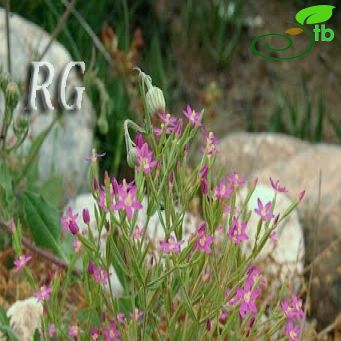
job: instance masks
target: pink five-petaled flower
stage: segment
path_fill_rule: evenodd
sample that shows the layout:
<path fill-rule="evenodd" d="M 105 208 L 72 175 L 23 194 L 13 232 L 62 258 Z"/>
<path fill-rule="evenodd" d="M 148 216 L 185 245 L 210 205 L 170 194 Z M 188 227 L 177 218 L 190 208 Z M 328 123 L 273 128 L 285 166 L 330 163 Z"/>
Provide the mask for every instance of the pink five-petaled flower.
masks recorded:
<path fill-rule="evenodd" d="M 71 337 L 75 340 L 77 340 L 78 337 L 80 333 L 80 329 L 78 325 L 71 325 L 70 327 L 69 325 L 68 331 L 68 335 Z"/>
<path fill-rule="evenodd" d="M 300 338 L 301 330 L 299 325 L 295 325 L 290 319 L 287 324 L 284 331 L 286 336 L 288 337 L 288 341 L 300 341 Z"/>
<path fill-rule="evenodd" d="M 248 312 L 252 313 L 256 313 L 257 309 L 255 303 L 256 298 L 260 295 L 260 290 L 255 288 L 253 288 L 253 283 L 250 279 L 246 279 L 243 288 L 237 288 L 236 294 L 232 301 L 230 302 L 233 304 L 237 304 L 235 303 L 240 302 L 240 307 L 239 309 L 240 315 L 244 320 Z"/>
<path fill-rule="evenodd" d="M 90 330 L 91 341 L 98 341 L 100 338 L 100 332 L 99 328 L 95 327 L 92 327 Z"/>
<path fill-rule="evenodd" d="M 232 187 L 228 184 L 226 184 L 226 180 L 224 179 L 222 179 L 218 184 L 216 188 L 215 187 L 214 197 L 219 200 L 220 199 L 226 199 L 230 197 L 233 191 L 233 187 Z"/>
<path fill-rule="evenodd" d="M 199 127 L 202 125 L 201 120 L 201 113 L 196 111 L 192 109 L 190 105 L 187 105 L 186 110 L 183 110 L 183 114 L 187 117 L 190 123 L 195 126 Z"/>
<path fill-rule="evenodd" d="M 195 249 L 198 251 L 203 252 L 208 254 L 212 253 L 212 250 L 210 246 L 213 242 L 214 240 L 213 236 L 209 235 L 206 234 L 206 223 L 202 223 L 198 229 L 197 234 L 197 238 L 195 246 Z"/>
<path fill-rule="evenodd" d="M 61 222 L 63 229 L 67 231 L 68 229 L 72 234 L 76 234 L 79 232 L 79 228 L 76 219 L 77 221 L 78 214 L 75 214 L 72 209 L 72 208 L 69 207 L 67 210 L 65 215 L 61 217 Z"/>
<path fill-rule="evenodd" d="M 302 308 L 302 300 L 297 297 L 296 295 L 292 295 L 291 300 L 285 300 L 281 301 L 281 307 L 287 318 L 291 320 L 292 319 L 297 319 L 301 320 L 304 319 L 304 312 Z"/>
<path fill-rule="evenodd" d="M 116 341 L 120 340 L 120 335 L 119 331 L 116 326 L 116 324 L 114 320 L 110 321 L 109 327 L 103 329 L 103 333 L 104 339 L 106 341 Z"/>
<path fill-rule="evenodd" d="M 144 174 L 148 174 L 152 172 L 157 165 L 157 161 L 153 159 L 153 153 L 149 148 L 148 143 L 144 142 L 141 147 L 137 146 L 136 147 L 137 152 L 136 159 L 137 165 L 140 171 L 142 171 Z"/>
<path fill-rule="evenodd" d="M 14 260 L 15 271 L 18 272 L 25 266 L 27 265 L 27 263 L 33 258 L 30 256 L 22 255 L 18 257 L 18 258 Z"/>
<path fill-rule="evenodd" d="M 133 320 L 137 321 L 141 319 L 144 315 L 144 311 L 140 310 L 136 308 L 135 308 L 133 312 L 130 313 L 130 318 Z"/>
<path fill-rule="evenodd" d="M 280 193 L 283 192 L 288 192 L 286 188 L 284 187 L 286 186 L 280 186 L 279 180 L 278 180 L 275 182 L 270 176 L 269 179 L 272 187 L 275 191 Z"/>
<path fill-rule="evenodd" d="M 33 294 L 39 302 L 44 301 L 48 301 L 50 298 L 52 290 L 52 288 L 46 285 L 44 285 L 38 291 Z"/>
<path fill-rule="evenodd" d="M 227 177 L 228 183 L 234 188 L 238 188 L 245 184 L 246 183 L 246 179 L 240 176 L 239 175 L 239 174 L 234 171 Z"/>
<path fill-rule="evenodd" d="M 124 313 L 120 312 L 121 313 L 118 313 L 116 317 L 118 322 L 122 324 L 124 324 L 126 322 L 126 318 Z"/>
<path fill-rule="evenodd" d="M 165 113 L 160 113 L 158 114 L 162 122 L 161 124 L 161 128 L 154 128 L 154 132 L 156 136 L 161 136 L 161 135 L 164 130 L 167 135 L 168 135 L 172 133 L 174 131 L 177 124 L 177 119 L 169 114 Z"/>
<path fill-rule="evenodd" d="M 168 254 L 169 253 L 179 253 L 181 250 L 181 246 L 184 242 L 183 240 L 177 241 L 175 237 L 171 236 L 170 236 L 168 240 L 160 241 L 160 247 L 164 253 Z"/>
<path fill-rule="evenodd" d="M 50 324 L 48 327 L 48 335 L 50 338 L 54 338 L 56 335 L 56 328 L 54 324 Z"/>
<path fill-rule="evenodd" d="M 229 235 L 230 240 L 239 245 L 241 241 L 244 241 L 250 239 L 245 231 L 247 226 L 247 223 L 245 222 L 239 222 L 237 218 L 237 217 L 234 216 L 232 221 L 232 225 L 230 228 L 228 233 Z"/>
<path fill-rule="evenodd" d="M 136 193 L 136 186 L 132 186 L 130 189 L 126 189 L 121 186 L 118 190 L 118 196 L 119 196 L 118 200 L 112 207 L 113 210 L 124 210 L 129 220 L 132 216 L 135 211 L 138 210 L 142 209 L 142 204 L 137 200 Z"/>
<path fill-rule="evenodd" d="M 88 265 L 88 272 L 93 278 L 95 282 L 99 284 L 102 283 L 105 287 L 108 283 L 108 274 L 105 270 L 101 268 L 96 266 L 93 262 L 90 261 Z"/>
<path fill-rule="evenodd" d="M 258 203 L 258 207 L 259 208 L 255 209 L 255 213 L 259 215 L 261 218 L 263 222 L 265 222 L 270 220 L 275 217 L 272 211 L 272 206 L 271 202 L 266 203 L 268 204 L 263 205 L 262 201 L 258 198 L 257 203 Z"/>

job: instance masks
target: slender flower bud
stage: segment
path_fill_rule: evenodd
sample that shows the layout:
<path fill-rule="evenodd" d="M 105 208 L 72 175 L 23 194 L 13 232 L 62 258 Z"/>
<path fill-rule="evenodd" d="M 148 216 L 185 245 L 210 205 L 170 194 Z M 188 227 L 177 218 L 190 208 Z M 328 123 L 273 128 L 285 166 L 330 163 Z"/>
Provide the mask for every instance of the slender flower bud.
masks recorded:
<path fill-rule="evenodd" d="M 9 75 L 6 73 L 0 73 L 0 88 L 1 88 L 3 92 L 5 92 L 8 84 L 10 82 Z"/>
<path fill-rule="evenodd" d="M 17 105 L 19 100 L 20 92 L 19 94 L 19 89 L 16 83 L 12 82 L 9 82 L 6 88 L 5 94 L 6 98 L 6 104 L 13 110 Z"/>
<path fill-rule="evenodd" d="M 165 112 L 165 101 L 164 96 L 162 90 L 157 87 L 153 86 L 147 91 L 145 101 L 146 99 L 146 109 L 149 114 L 152 115 L 159 112 Z"/>
<path fill-rule="evenodd" d="M 88 209 L 86 207 L 82 212 L 83 222 L 88 225 L 90 221 L 90 214 Z"/>
<path fill-rule="evenodd" d="M 129 149 L 127 156 L 127 162 L 130 167 L 134 168 L 136 164 L 137 156 L 137 149 L 134 147 L 133 147 Z"/>
<path fill-rule="evenodd" d="M 299 203 L 303 198 L 305 194 L 305 190 L 303 190 L 303 191 L 299 193 L 298 198 Z"/>

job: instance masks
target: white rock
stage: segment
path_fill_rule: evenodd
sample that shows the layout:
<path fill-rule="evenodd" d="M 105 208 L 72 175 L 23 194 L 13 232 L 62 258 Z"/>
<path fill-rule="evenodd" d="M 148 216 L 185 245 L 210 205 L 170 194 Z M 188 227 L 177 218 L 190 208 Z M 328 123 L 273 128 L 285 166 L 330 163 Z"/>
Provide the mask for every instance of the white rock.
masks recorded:
<path fill-rule="evenodd" d="M 21 341 L 32 341 L 34 334 L 37 329 L 40 330 L 41 324 L 41 320 L 43 313 L 43 306 L 36 298 L 32 297 L 25 300 L 20 300 L 15 302 L 7 311 L 7 315 L 10 319 L 10 324 L 14 331 Z"/>
<path fill-rule="evenodd" d="M 82 100 L 81 110 L 72 112 L 64 111 L 61 121 L 57 123 L 41 149 L 39 164 L 39 173 L 42 180 L 47 179 L 53 172 L 63 177 L 64 184 L 68 195 L 75 193 L 82 187 L 86 187 L 86 173 L 88 165 L 83 158 L 91 153 L 93 134 L 93 108 L 88 98 L 84 92 Z M 50 35 L 39 27 L 15 14 L 10 14 L 12 75 L 11 76 L 14 81 L 26 84 L 28 67 L 30 62 L 36 60 L 51 39 Z M 42 61 L 49 61 L 54 67 L 55 71 L 54 81 L 49 88 L 52 97 L 55 92 L 59 75 L 71 58 L 66 49 L 58 42 L 53 42 Z M 30 135 L 31 139 L 35 137 L 48 126 L 56 113 L 52 111 L 42 111 L 38 104 L 38 111 L 32 111 L 29 115 L 31 124 Z M 0 7 L 0 42 L 6 42 L 5 15 L 4 10 Z M 6 44 L 0 44 L 0 67 L 7 71 L 7 53 Z M 68 76 L 68 91 L 76 85 L 82 86 L 79 78 L 73 70 Z M 0 112 L 3 112 L 4 102 L 3 94 L 0 93 Z M 23 102 L 17 107 L 16 114 L 23 113 Z M 0 114 L 0 121 L 3 119 Z"/>
<path fill-rule="evenodd" d="M 277 241 L 268 240 L 258 258 L 260 260 L 265 260 L 269 265 L 266 269 L 269 273 L 276 274 L 280 274 L 281 280 L 295 281 L 295 287 L 299 286 L 299 275 L 302 274 L 304 266 L 304 246 L 303 231 L 299 221 L 297 210 L 293 210 L 289 217 L 281 223 L 276 229 Z M 246 254 L 250 254 L 256 237 L 257 227 L 259 220 L 259 216 L 253 211 L 258 207 L 257 200 L 259 197 L 264 204 L 273 200 L 274 195 L 274 191 L 271 187 L 263 185 L 258 185 L 250 199 L 248 207 L 252 212 L 248 225 L 247 232 L 251 241 L 242 244 Z M 277 196 L 274 214 L 283 213 L 293 203 L 284 193 L 278 193 Z M 240 195 L 243 199 L 247 193 L 246 189 L 240 192 Z M 260 235 L 260 239 L 265 231 L 263 230 Z"/>

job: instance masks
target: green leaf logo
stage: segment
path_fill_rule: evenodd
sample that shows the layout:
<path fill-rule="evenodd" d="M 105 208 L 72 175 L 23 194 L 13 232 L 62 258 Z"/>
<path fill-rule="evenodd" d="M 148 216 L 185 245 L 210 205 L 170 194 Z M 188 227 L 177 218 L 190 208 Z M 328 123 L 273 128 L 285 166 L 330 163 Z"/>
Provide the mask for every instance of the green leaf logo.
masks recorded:
<path fill-rule="evenodd" d="M 324 22 L 328 20 L 332 17 L 333 10 L 336 6 L 326 5 L 315 5 L 317 6 L 312 6 L 301 10 L 297 13 L 295 17 L 296 21 L 302 25 L 307 24 L 316 24 Z"/>

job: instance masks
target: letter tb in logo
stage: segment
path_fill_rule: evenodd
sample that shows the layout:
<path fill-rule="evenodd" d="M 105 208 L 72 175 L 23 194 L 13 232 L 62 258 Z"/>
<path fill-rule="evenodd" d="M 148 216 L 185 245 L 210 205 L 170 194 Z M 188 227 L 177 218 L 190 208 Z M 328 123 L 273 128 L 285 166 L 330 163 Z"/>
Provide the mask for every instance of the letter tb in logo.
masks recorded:
<path fill-rule="evenodd" d="M 321 25 L 316 24 L 314 27 L 313 31 L 315 35 L 315 41 L 330 42 L 333 40 L 335 35 L 333 30 L 330 28 L 326 28 L 325 24 L 321 24 Z"/>

